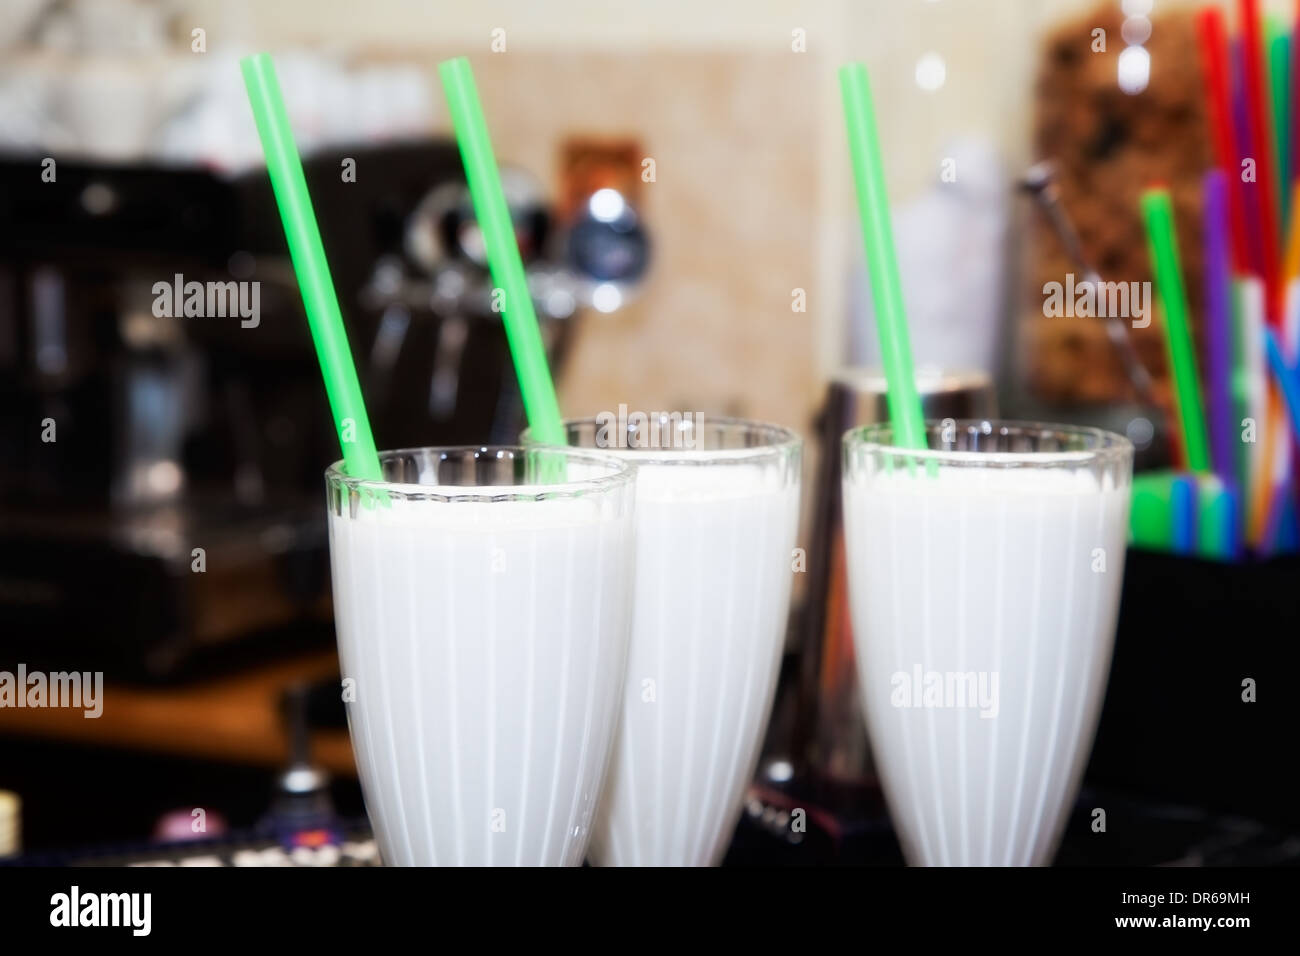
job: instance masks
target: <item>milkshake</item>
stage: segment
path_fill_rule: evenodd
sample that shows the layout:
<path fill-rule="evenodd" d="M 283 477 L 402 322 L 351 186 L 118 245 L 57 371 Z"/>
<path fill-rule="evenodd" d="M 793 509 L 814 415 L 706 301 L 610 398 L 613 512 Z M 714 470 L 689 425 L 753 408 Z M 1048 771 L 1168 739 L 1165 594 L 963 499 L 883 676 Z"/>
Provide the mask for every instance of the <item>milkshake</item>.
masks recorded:
<path fill-rule="evenodd" d="M 1131 477 L 1132 447 L 1124 438 L 1095 430 L 1062 426 L 950 421 L 929 427 L 931 451 L 914 453 L 889 447 L 889 425 L 851 430 L 844 438 L 845 531 L 855 642 L 868 731 L 886 798 L 908 862 L 926 865 L 1040 865 L 1051 861 L 1090 751 L 1108 675 L 1123 572 Z"/>
<path fill-rule="evenodd" d="M 390 865 L 579 865 L 583 859 L 619 714 L 630 612 L 634 485 L 629 467 L 612 457 L 578 452 L 469 448 L 382 453 L 385 482 L 356 481 L 334 466 L 327 474 L 333 590 L 344 697 L 365 802 L 383 859 Z"/>
<path fill-rule="evenodd" d="M 770 713 L 788 617 L 800 484 L 800 440 L 786 429 L 746 422 L 697 418 L 695 422 L 664 424 L 655 447 L 646 447 L 644 431 L 619 435 L 607 446 L 595 421 L 567 423 L 570 445 L 594 446 L 637 464 L 636 564 L 633 621 L 619 732 L 589 856 L 596 865 L 717 865 L 731 842 L 746 788 L 752 779 Z"/>

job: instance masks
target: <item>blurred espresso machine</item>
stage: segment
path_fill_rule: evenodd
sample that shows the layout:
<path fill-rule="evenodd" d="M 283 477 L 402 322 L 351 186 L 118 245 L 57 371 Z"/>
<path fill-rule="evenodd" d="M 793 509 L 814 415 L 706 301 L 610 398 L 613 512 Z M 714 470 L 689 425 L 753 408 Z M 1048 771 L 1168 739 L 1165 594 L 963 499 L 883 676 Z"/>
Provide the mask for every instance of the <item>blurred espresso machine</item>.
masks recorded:
<path fill-rule="evenodd" d="M 198 167 L 58 161 L 56 179 L 43 178 L 42 158 L 35 155 L 0 158 L 0 668 L 18 661 L 51 669 L 104 670 L 112 678 L 167 678 L 189 672 L 234 647 L 271 648 L 332 639 L 322 474 L 339 450 L 269 180 L 263 167 L 222 175 Z M 323 150 L 305 158 L 305 171 L 379 447 L 514 441 L 523 421 L 512 366 L 454 142 L 426 140 Z M 596 298 L 601 311 L 612 311 L 610 289 L 631 290 L 647 265 L 648 242 L 633 207 L 608 187 L 557 222 L 533 179 L 514 171 L 506 177 L 508 198 L 553 367 L 561 368 L 577 315 Z M 238 290 L 246 310 L 186 315 L 180 294 L 194 283 Z M 352 181 L 339 174 L 346 158 L 356 165 Z"/>

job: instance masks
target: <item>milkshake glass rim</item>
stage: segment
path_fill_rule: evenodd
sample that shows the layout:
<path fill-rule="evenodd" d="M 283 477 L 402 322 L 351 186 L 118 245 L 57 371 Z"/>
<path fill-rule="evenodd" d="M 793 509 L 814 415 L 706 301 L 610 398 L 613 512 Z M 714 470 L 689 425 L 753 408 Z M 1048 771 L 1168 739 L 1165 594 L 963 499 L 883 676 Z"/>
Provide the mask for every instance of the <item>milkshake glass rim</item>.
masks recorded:
<path fill-rule="evenodd" d="M 1004 452 L 1000 451 L 946 449 L 912 449 L 891 444 L 893 428 L 889 422 L 871 423 L 850 428 L 843 435 L 841 441 L 843 452 L 876 452 L 899 457 L 959 466 L 1000 468 L 1082 466 L 1098 463 L 1121 463 L 1132 458 L 1134 447 L 1129 439 L 1116 433 L 1090 426 L 1024 420 L 975 418 L 971 419 L 927 419 L 925 425 L 927 433 L 949 421 L 958 429 L 973 427 L 983 436 L 1051 433 L 1090 440 L 1089 447 L 1069 450 Z"/>
<path fill-rule="evenodd" d="M 729 448 L 680 448 L 604 447 L 593 445 L 552 445 L 534 440 L 530 428 L 521 432 L 520 441 L 529 447 L 578 448 L 615 457 L 638 466 L 703 466 L 725 464 L 744 464 L 774 460 L 802 452 L 803 438 L 789 427 L 763 421 L 726 416 L 712 416 L 700 414 L 700 419 L 706 429 L 718 428 L 730 435 L 747 433 L 757 435 L 761 440 L 758 444 Z M 598 416 L 563 419 L 562 424 L 567 436 L 573 427 L 590 426 L 598 427 Z M 667 416 L 660 412 L 660 420 Z"/>
<path fill-rule="evenodd" d="M 503 453 L 522 456 L 539 452 L 564 454 L 566 461 L 602 468 L 603 472 L 588 478 L 553 483 L 541 482 L 495 485 L 431 484 L 359 478 L 346 474 L 343 460 L 334 462 L 325 471 L 326 487 L 378 494 L 407 501 L 497 503 L 501 502 L 540 501 L 581 497 L 634 485 L 635 469 L 629 462 L 617 456 L 599 451 L 563 446 L 494 444 L 490 445 L 443 445 L 419 446 L 378 451 L 380 463 L 404 456 L 434 455 L 440 460 L 456 457 L 485 455 L 500 458 Z"/>

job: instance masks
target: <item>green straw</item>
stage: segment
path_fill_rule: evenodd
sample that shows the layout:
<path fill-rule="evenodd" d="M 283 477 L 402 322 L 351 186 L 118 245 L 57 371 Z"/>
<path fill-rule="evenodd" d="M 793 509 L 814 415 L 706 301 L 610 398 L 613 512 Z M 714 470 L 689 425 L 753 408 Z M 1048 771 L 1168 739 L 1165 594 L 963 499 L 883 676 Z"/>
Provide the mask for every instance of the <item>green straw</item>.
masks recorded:
<path fill-rule="evenodd" d="M 240 64 L 262 146 L 340 441 L 347 473 L 354 477 L 376 480 L 383 476 L 309 193 L 272 61 L 266 53 L 243 58 Z"/>
<path fill-rule="evenodd" d="M 839 75 L 861 223 L 886 380 L 889 411 L 894 443 L 903 448 L 926 449 L 927 445 L 921 401 L 916 387 L 900 278 L 895 252 L 882 162 L 868 76 L 865 66 L 855 63 L 841 67 Z"/>
<path fill-rule="evenodd" d="M 1130 517 L 1130 544 L 1140 548 L 1159 551 L 1170 551 L 1173 547 L 1173 521 L 1172 486 L 1179 473 L 1168 471 L 1138 473 L 1132 477 L 1132 495 Z"/>
<path fill-rule="evenodd" d="M 469 61 L 462 57 L 440 63 L 439 70 L 460 151 L 476 216 L 484 241 L 493 282 L 504 292 L 504 322 L 531 434 L 539 443 L 565 445 L 565 433 L 512 222 Z"/>
<path fill-rule="evenodd" d="M 1141 206 L 1144 217 L 1157 294 L 1164 311 L 1167 352 L 1174 379 L 1176 406 L 1188 469 L 1202 474 L 1211 470 L 1205 414 L 1189 322 L 1187 301 L 1174 226 L 1170 195 L 1165 188 L 1146 190 L 1141 197 Z"/>
<path fill-rule="evenodd" d="M 1275 13 L 1270 13 L 1266 20 L 1266 33 L 1268 48 L 1268 77 L 1271 90 L 1274 141 L 1276 146 L 1279 214 L 1278 220 L 1282 237 L 1289 235 L 1291 187 L 1290 178 L 1292 145 L 1290 141 L 1291 93 L 1290 60 L 1291 35 L 1282 18 Z"/>
<path fill-rule="evenodd" d="M 1198 491 L 1198 518 L 1197 553 L 1203 557 L 1218 560 L 1232 560 L 1235 548 L 1231 533 L 1235 523 L 1233 513 L 1236 509 L 1235 496 L 1230 493 L 1218 476 L 1201 476 Z"/>

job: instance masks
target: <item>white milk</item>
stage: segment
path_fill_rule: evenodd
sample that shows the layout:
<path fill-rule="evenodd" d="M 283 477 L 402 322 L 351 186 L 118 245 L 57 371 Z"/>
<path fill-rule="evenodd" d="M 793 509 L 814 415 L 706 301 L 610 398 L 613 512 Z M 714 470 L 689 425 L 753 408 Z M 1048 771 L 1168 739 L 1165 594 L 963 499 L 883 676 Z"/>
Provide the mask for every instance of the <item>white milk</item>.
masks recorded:
<path fill-rule="evenodd" d="M 616 518 L 589 499 L 561 499 L 542 502 L 444 503 L 394 501 L 392 508 L 360 508 L 355 517 L 329 516 L 336 623 L 343 677 L 355 680 L 356 701 L 348 704 L 349 724 L 365 798 L 383 858 L 389 865 L 578 865 L 583 858 L 618 715 L 630 604 L 631 510 Z"/>
<path fill-rule="evenodd" d="M 745 789 L 752 778 L 770 711 L 787 620 L 798 503 L 798 483 L 783 485 L 782 468 L 733 462 L 729 464 L 638 465 L 634 612 L 621 726 L 589 856 L 597 865 L 712 865 L 721 861 L 737 823 Z"/>
<path fill-rule="evenodd" d="M 845 528 L 857 660 L 873 754 L 907 860 L 928 865 L 1020 865 L 1049 863 L 1089 754 L 1109 669 L 1125 551 L 1129 490 L 1081 469 L 941 468 L 935 476 L 902 472 L 845 480 Z"/>

